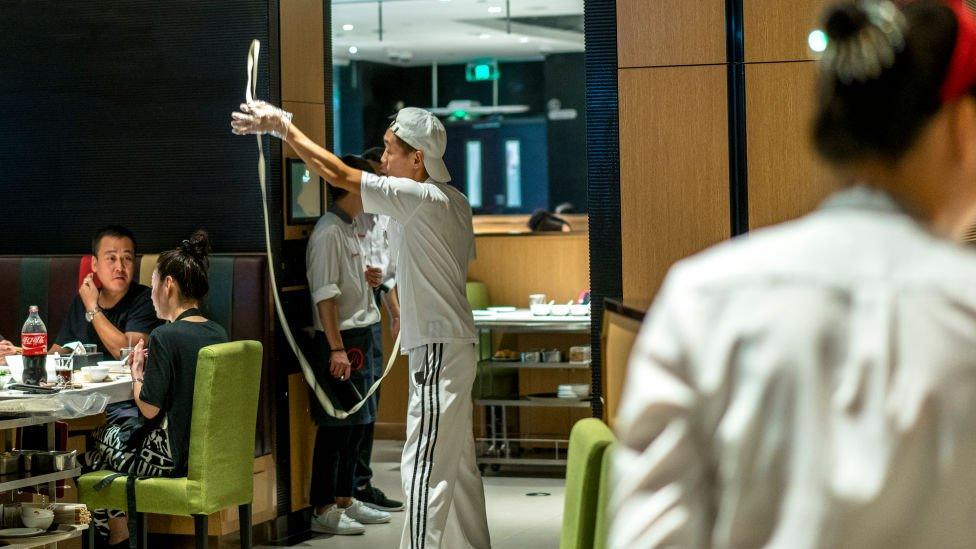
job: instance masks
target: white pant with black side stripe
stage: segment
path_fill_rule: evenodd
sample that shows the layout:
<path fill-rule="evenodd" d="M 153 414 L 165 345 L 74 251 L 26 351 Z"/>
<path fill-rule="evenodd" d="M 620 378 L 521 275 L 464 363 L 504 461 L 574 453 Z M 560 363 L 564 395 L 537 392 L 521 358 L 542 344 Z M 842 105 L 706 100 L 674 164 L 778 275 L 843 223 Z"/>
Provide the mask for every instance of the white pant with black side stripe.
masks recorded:
<path fill-rule="evenodd" d="M 475 446 L 472 428 L 472 407 L 471 392 L 476 373 L 476 353 L 474 344 L 438 343 L 418 347 L 408 351 L 410 396 L 407 420 L 407 438 L 402 457 L 401 472 L 408 513 L 400 545 L 401 549 L 486 549 L 490 547 L 483 485 L 475 460 Z"/>

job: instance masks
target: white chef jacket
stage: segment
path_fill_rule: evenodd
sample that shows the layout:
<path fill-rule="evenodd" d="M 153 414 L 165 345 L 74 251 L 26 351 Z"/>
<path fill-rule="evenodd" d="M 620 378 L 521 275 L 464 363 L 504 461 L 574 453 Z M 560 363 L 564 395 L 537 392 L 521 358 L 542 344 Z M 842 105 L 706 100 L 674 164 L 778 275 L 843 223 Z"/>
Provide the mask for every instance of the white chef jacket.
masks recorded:
<path fill-rule="evenodd" d="M 465 196 L 453 187 L 430 180 L 419 182 L 404 178 L 387 177 L 363 172 L 361 183 L 364 212 L 391 216 L 398 223 L 390 233 L 391 245 L 396 255 L 397 288 L 401 311 L 401 349 L 404 354 L 420 345 L 438 343 L 472 343 L 477 340 L 471 309 L 466 297 L 466 285 L 469 262 L 474 255 L 474 241 L 471 208 Z"/>
<path fill-rule="evenodd" d="M 674 266 L 635 344 L 618 419 L 620 450 L 614 457 L 611 544 L 615 548 L 675 547 L 878 548 L 948 548 L 976 546 L 976 253 L 931 234 L 882 193 L 856 187 L 835 195 L 818 211 L 797 221 L 738 238 Z"/>
<path fill-rule="evenodd" d="M 307 277 L 312 300 L 313 321 L 316 330 L 324 331 L 317 304 L 328 299 L 336 299 L 340 330 L 367 327 L 380 321 L 380 314 L 366 279 L 358 239 L 351 221 L 340 209 L 332 208 L 317 221 L 309 240 L 306 253 Z"/>
<path fill-rule="evenodd" d="M 389 292 L 396 285 L 395 276 L 395 254 L 392 255 L 389 232 L 394 229 L 390 225 L 397 223 L 388 216 L 363 212 L 354 219 L 354 226 L 360 245 L 364 266 L 380 268 L 382 272 L 382 288 Z"/>

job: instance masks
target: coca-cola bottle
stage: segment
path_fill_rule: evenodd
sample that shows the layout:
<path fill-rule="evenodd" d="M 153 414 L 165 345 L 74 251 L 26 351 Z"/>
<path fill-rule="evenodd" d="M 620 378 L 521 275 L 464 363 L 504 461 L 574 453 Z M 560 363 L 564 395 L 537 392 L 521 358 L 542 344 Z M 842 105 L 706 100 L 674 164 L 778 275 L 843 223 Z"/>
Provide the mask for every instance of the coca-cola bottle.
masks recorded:
<path fill-rule="evenodd" d="M 29 315 L 23 326 L 21 336 L 21 343 L 23 358 L 23 366 L 22 383 L 29 385 L 39 385 L 41 381 L 46 381 L 46 359 L 48 339 L 46 327 L 39 315 L 39 308 L 33 304 L 29 309 Z"/>

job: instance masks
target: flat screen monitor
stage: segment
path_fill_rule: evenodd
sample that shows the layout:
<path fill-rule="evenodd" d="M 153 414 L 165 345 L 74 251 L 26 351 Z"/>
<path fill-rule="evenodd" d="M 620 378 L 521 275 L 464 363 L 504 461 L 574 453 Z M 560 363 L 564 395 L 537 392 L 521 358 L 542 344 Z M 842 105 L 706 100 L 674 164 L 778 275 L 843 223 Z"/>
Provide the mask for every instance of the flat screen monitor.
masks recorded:
<path fill-rule="evenodd" d="M 322 214 L 324 210 L 324 202 L 323 197 L 324 181 L 308 168 L 301 159 L 287 159 L 286 171 L 288 210 L 288 225 L 314 224 Z"/>

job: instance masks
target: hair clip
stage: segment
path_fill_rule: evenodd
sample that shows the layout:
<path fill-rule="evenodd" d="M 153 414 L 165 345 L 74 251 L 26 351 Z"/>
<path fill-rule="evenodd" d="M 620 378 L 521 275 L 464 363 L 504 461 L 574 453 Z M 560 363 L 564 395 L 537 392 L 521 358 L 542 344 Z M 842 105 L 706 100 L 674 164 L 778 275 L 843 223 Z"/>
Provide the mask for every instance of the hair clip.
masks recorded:
<path fill-rule="evenodd" d="M 888 0 L 859 0 L 858 5 L 867 19 L 867 23 L 850 37 L 832 40 L 828 38 L 825 50 L 820 61 L 824 69 L 834 74 L 841 83 L 847 85 L 856 81 L 863 83 L 880 77 L 883 71 L 894 65 L 897 54 L 904 49 L 907 29 L 907 20 L 895 4 Z"/>

